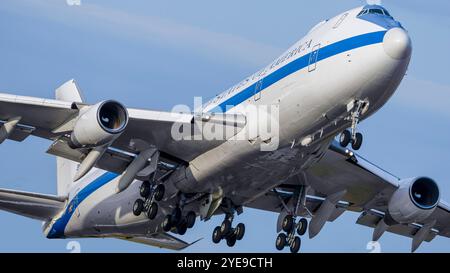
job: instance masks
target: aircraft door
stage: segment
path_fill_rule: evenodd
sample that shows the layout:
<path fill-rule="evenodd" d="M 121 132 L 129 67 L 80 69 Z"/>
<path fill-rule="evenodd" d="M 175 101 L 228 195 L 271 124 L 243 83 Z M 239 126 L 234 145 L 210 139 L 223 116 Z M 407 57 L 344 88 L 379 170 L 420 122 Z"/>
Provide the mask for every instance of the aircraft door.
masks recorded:
<path fill-rule="evenodd" d="M 309 62 L 308 71 L 311 72 L 315 70 L 316 70 L 318 58 L 319 56 L 320 46 L 322 45 L 318 44 L 314 46 L 310 55 Z"/>
<path fill-rule="evenodd" d="M 261 99 L 262 87 L 263 83 L 263 79 L 262 79 L 258 81 L 255 86 L 254 94 L 255 96 L 254 95 L 254 100 L 257 101 L 260 99 Z"/>
<path fill-rule="evenodd" d="M 70 202 L 68 210 L 69 210 L 69 213 L 73 213 L 73 215 L 75 215 L 78 219 L 80 216 L 79 201 L 78 196 L 75 196 L 71 202 Z"/>

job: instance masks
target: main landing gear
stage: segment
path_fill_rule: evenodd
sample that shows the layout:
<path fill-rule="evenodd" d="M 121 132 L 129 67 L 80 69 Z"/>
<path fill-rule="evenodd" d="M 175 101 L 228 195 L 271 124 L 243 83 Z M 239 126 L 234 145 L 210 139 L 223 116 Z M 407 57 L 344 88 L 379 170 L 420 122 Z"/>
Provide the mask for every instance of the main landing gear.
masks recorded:
<path fill-rule="evenodd" d="M 346 130 L 341 133 L 339 141 L 341 146 L 345 148 L 351 143 L 353 150 L 358 150 L 361 148 L 363 141 L 363 135 L 357 131 L 357 126 L 360 120 L 362 114 L 364 114 L 368 109 L 369 103 L 366 101 L 357 100 L 354 106 L 354 110 L 351 111 L 350 116 L 345 119 L 351 121 L 351 126 L 350 130 Z"/>
<path fill-rule="evenodd" d="M 140 195 L 143 199 L 137 199 L 133 206 L 133 211 L 134 215 L 138 216 L 145 212 L 148 218 L 152 220 L 156 218 L 159 209 L 158 202 L 164 199 L 165 189 L 164 184 L 153 185 L 148 181 L 143 181 L 140 187 Z M 196 218 L 197 217 L 196 212 L 190 211 L 185 214 L 179 205 L 172 210 L 171 214 L 166 215 L 162 223 L 162 229 L 166 232 L 172 231 L 180 235 L 184 235 L 188 229 L 192 228 L 195 224 Z"/>
<path fill-rule="evenodd" d="M 283 220 L 282 225 L 282 229 L 284 232 L 279 233 L 276 240 L 276 246 L 277 250 L 281 251 L 287 246 L 289 246 L 292 253 L 298 253 L 300 249 L 301 245 L 301 238 L 298 236 L 302 236 L 306 233 L 308 224 L 307 220 L 305 218 L 301 218 L 297 223 L 294 216 L 290 215 L 286 215 Z"/>
<path fill-rule="evenodd" d="M 175 207 L 177 208 L 174 208 L 171 214 L 166 215 L 162 223 L 162 227 L 164 231 L 168 232 L 172 230 L 176 233 L 180 235 L 184 235 L 188 229 L 192 228 L 195 224 L 196 218 L 197 215 L 193 211 L 189 211 L 186 215 L 183 215 L 183 210 L 179 207 Z"/>
<path fill-rule="evenodd" d="M 137 216 L 141 215 L 141 213 L 145 212 L 147 216 L 152 221 L 156 216 L 158 212 L 158 206 L 157 202 L 161 201 L 164 197 L 165 192 L 165 188 L 163 184 L 153 185 L 148 181 L 143 181 L 140 187 L 140 195 L 143 199 L 137 199 L 133 206 L 133 214 Z"/>
<path fill-rule="evenodd" d="M 232 227 L 233 215 L 234 214 L 229 214 L 231 215 L 226 215 L 224 220 L 221 225 L 216 227 L 213 231 L 212 237 L 212 241 L 216 244 L 220 243 L 221 240 L 226 240 L 226 242 L 229 247 L 233 247 L 236 243 L 236 241 L 241 240 L 242 240 L 245 234 L 245 226 L 243 223 L 239 223 L 235 228 Z"/>

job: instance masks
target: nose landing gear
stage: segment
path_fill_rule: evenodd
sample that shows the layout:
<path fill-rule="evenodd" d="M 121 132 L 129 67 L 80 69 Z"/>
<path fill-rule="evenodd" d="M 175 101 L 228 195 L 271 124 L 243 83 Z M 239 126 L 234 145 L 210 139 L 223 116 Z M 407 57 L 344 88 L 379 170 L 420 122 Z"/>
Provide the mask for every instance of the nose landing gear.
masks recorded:
<path fill-rule="evenodd" d="M 363 135 L 357 131 L 357 126 L 360 121 L 361 115 L 367 112 L 369 105 L 369 101 L 359 100 L 354 102 L 352 108 L 355 109 L 351 111 L 350 116 L 345 119 L 351 121 L 351 126 L 350 130 L 345 130 L 340 136 L 340 145 L 345 148 L 351 143 L 353 150 L 358 150 L 361 148 L 363 141 Z"/>
<path fill-rule="evenodd" d="M 291 215 L 286 215 L 282 223 L 282 230 L 287 233 L 283 233 L 278 234 L 276 241 L 276 246 L 277 250 L 281 251 L 287 246 L 289 246 L 292 253 L 296 253 L 300 250 L 301 244 L 301 238 L 298 236 L 303 236 L 306 232 L 308 223 L 306 219 L 302 218 L 296 223 L 295 217 Z"/>
<path fill-rule="evenodd" d="M 351 142 L 352 147 L 354 150 L 358 150 L 361 148 L 363 141 L 363 135 L 360 133 L 355 133 L 353 137 L 352 134 L 349 130 L 345 130 L 340 136 L 340 145 L 343 147 L 347 147 Z"/>

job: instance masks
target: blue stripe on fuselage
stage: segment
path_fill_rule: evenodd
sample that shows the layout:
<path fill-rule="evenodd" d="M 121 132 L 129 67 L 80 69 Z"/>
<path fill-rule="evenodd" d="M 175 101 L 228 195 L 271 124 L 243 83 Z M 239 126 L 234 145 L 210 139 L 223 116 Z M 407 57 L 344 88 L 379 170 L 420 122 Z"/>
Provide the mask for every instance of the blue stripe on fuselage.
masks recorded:
<path fill-rule="evenodd" d="M 234 107 L 274 84 L 284 78 L 296 72 L 309 66 L 311 55 L 315 52 L 312 52 L 301 57 L 291 62 L 280 68 L 226 100 L 215 107 L 213 111 L 216 110 L 221 112 L 225 112 Z M 318 53 L 317 62 L 321 61 L 345 52 L 355 49 L 383 42 L 383 39 L 386 31 L 380 31 L 365 34 L 349 38 L 321 48 Z M 256 85 L 262 83 L 261 87 L 258 86 L 259 92 L 255 92 Z"/>
<path fill-rule="evenodd" d="M 90 195 L 101 187 L 118 177 L 118 174 L 107 172 L 97 178 L 77 193 L 75 197 L 71 201 L 66 208 L 62 216 L 56 220 L 52 227 L 47 235 L 47 238 L 64 238 L 64 232 L 67 225 L 69 221 L 79 205 Z"/>

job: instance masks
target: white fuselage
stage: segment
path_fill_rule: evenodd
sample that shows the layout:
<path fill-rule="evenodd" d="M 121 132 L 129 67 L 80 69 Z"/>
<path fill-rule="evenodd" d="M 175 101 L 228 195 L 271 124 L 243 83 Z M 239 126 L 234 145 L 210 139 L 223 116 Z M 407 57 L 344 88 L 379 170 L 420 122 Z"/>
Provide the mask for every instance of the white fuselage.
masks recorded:
<path fill-rule="evenodd" d="M 247 105 L 272 105 L 279 111 L 279 129 L 276 135 L 243 136 L 245 140 L 230 140 L 189 162 L 184 179 L 173 181 L 175 188 L 184 193 L 210 193 L 220 191 L 236 205 L 245 205 L 268 191 L 299 173 L 318 160 L 334 136 L 350 125 L 344 118 L 348 113 L 347 106 L 356 100 L 366 100 L 370 106 L 362 118 L 366 118 L 383 106 L 396 90 L 404 76 L 410 60 L 410 44 L 405 44 L 405 30 L 391 22 L 391 27 L 356 17 L 362 8 L 358 8 L 339 15 L 316 26 L 302 39 L 271 64 L 215 98 L 204 106 L 203 112 L 223 111 L 246 114 Z M 82 181 L 74 185 L 70 195 L 67 208 L 50 223 L 45 224 L 45 231 L 49 238 L 67 237 L 144 235 L 159 231 L 160 217 L 150 222 L 145 215 L 137 217 L 132 214 L 133 203 L 139 195 L 139 181 L 135 181 L 129 188 L 120 193 L 116 193 L 118 180 L 116 175 L 95 169 Z M 278 149 L 270 152 L 261 151 L 261 145 L 276 145 Z M 248 115 L 247 126 L 260 122 Z M 245 134 L 244 130 L 237 134 Z"/>

